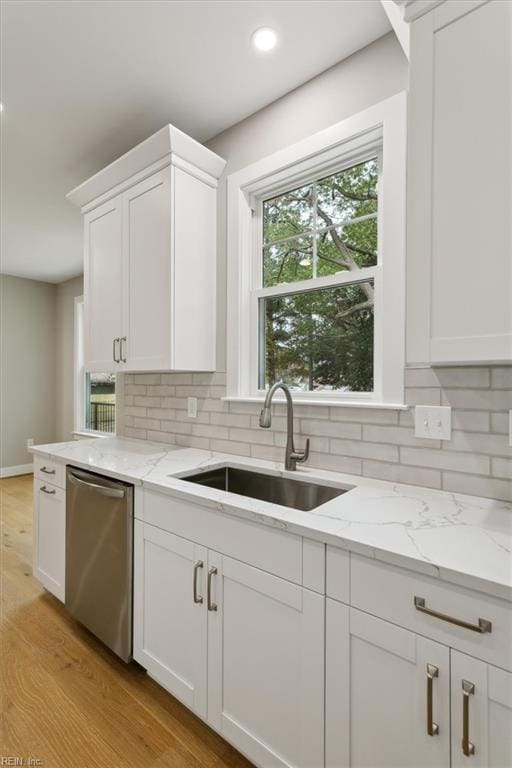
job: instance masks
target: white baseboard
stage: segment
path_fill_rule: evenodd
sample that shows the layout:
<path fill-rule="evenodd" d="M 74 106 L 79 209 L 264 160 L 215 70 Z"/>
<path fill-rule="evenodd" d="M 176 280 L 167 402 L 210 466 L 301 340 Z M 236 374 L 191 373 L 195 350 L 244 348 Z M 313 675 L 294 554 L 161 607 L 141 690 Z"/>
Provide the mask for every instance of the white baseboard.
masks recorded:
<path fill-rule="evenodd" d="M 8 477 L 15 476 L 32 473 L 33 471 L 33 462 L 27 464 L 0 468 L 0 478 L 4 478 Z"/>

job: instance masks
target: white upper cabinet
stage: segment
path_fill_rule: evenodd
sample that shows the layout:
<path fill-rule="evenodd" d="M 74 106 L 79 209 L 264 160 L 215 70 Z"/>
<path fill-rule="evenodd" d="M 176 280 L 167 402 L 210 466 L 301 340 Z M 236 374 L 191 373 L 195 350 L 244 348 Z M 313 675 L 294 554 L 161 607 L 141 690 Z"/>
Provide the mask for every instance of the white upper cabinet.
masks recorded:
<path fill-rule="evenodd" d="M 170 124 L 67 195 L 84 212 L 85 346 L 86 368 L 91 371 L 198 370 L 215 370 L 216 313 L 216 215 L 217 183 L 226 162 Z"/>
<path fill-rule="evenodd" d="M 512 176 L 512 3 L 499 0 L 489 2 L 448 0 L 411 23 L 408 185 L 408 327 L 407 362 L 454 363 L 511 361 L 512 357 L 512 233 L 510 223 Z"/>
<path fill-rule="evenodd" d="M 112 369 L 114 358 L 118 358 L 122 323 L 122 245 L 121 202 L 119 198 L 114 198 L 85 215 L 84 222 L 85 251 L 84 274 L 84 300 L 87 306 L 87 322 L 85 328 L 85 345 L 88 363 L 93 370 L 108 371 Z"/>

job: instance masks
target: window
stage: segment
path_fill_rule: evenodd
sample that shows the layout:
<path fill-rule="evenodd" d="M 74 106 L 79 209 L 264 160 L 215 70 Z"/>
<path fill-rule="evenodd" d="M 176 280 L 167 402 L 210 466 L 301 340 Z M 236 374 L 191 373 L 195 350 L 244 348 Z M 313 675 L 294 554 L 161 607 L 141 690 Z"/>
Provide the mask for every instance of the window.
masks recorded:
<path fill-rule="evenodd" d="M 370 270 L 377 265 L 378 237 L 378 190 L 379 160 L 374 158 L 262 202 L 262 290 L 258 297 L 260 321 L 259 389 L 264 389 L 282 379 L 295 391 L 373 392 L 374 273 Z M 278 288 L 269 295 L 264 290 L 268 288 Z"/>
<path fill-rule="evenodd" d="M 115 391 L 116 379 L 115 374 L 107 373 L 86 372 L 84 364 L 84 334 L 83 297 L 77 297 L 75 301 L 75 432 L 84 432 L 115 433 Z"/>
<path fill-rule="evenodd" d="M 400 94 L 228 177 L 228 399 L 261 399 L 270 385 L 281 379 L 289 385 L 297 402 L 343 404 L 403 405 L 405 273 L 405 95 Z"/>

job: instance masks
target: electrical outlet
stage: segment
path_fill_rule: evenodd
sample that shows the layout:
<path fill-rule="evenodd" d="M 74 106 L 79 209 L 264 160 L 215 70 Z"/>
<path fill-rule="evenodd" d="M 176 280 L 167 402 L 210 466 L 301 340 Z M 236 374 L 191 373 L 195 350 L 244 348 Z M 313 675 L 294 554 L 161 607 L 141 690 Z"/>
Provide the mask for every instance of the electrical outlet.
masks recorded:
<path fill-rule="evenodd" d="M 440 440 L 451 440 L 451 407 L 447 406 L 415 406 L 415 436 L 421 438 L 428 438 Z"/>
<path fill-rule="evenodd" d="M 27 449 L 33 446 L 34 444 L 34 439 L 32 438 L 28 438 L 26 441 L 26 445 Z"/>
<path fill-rule="evenodd" d="M 192 418 L 196 418 L 197 416 L 197 398 L 195 397 L 188 397 L 187 400 L 187 415 Z"/>

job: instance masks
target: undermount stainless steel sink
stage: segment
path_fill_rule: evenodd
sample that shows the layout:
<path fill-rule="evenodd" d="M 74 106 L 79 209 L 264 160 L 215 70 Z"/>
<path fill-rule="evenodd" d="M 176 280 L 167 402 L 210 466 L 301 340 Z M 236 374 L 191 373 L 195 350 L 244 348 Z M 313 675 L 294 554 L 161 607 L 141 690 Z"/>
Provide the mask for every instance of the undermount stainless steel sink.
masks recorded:
<path fill-rule="evenodd" d="M 180 479 L 190 482 L 248 497 L 285 506 L 304 511 L 310 511 L 350 490 L 354 486 L 340 487 L 328 486 L 289 478 L 256 472 L 226 465 L 218 468 L 187 476 Z"/>

